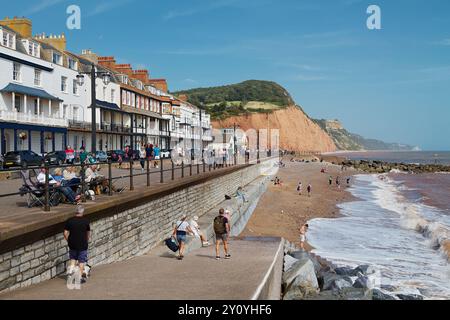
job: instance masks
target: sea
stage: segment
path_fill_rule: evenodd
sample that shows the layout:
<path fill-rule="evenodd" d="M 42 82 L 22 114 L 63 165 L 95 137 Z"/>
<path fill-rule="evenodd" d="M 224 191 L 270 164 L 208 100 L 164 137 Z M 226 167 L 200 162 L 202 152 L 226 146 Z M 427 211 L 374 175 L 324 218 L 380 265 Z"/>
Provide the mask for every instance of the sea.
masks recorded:
<path fill-rule="evenodd" d="M 428 299 L 450 299 L 450 257 L 444 246 L 450 239 L 450 174 L 441 173 L 425 174 L 413 174 L 392 172 L 387 174 L 363 174 L 355 176 L 349 191 L 355 196 L 356 200 L 338 205 L 342 218 L 332 219 L 315 219 L 309 222 L 308 242 L 314 247 L 314 253 L 330 261 L 337 266 L 349 266 L 354 267 L 368 263 L 376 269 L 376 275 L 373 286 L 379 288 L 388 288 L 396 293 L 411 294 L 419 294 Z M 354 160 L 380 160 L 389 162 L 431 164 L 429 163 L 450 164 L 450 152 L 367 152 L 361 153 L 353 152 L 346 154 L 338 154 Z"/>

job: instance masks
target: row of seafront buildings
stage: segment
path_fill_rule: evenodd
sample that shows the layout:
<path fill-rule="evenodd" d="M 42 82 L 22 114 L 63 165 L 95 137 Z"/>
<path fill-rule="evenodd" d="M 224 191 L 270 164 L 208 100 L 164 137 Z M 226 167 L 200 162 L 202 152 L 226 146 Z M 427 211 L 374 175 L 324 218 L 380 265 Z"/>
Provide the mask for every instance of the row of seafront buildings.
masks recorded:
<path fill-rule="evenodd" d="M 6 18 L 0 22 L 0 145 L 1 155 L 10 151 L 29 150 L 39 154 L 62 150 L 69 146 L 76 150 L 84 147 L 89 150 L 91 146 L 91 79 L 87 75 L 82 86 L 77 80 L 77 75 L 84 72 L 89 72 L 93 66 L 100 72 L 109 72 L 111 81 L 105 82 L 100 78 L 96 78 L 96 112 L 97 140 L 96 149 L 105 151 L 122 149 L 128 145 L 136 150 L 143 144 L 149 143 L 160 146 L 161 150 L 169 150 L 179 145 L 187 149 L 203 150 L 213 141 L 210 117 L 206 112 L 191 104 L 168 93 L 167 83 L 165 79 L 151 79 L 148 70 L 133 70 L 130 64 L 117 64 L 113 56 L 101 57 L 86 49 L 79 55 L 66 50 L 66 39 L 64 35 L 32 35 L 32 22 L 24 18 Z"/>

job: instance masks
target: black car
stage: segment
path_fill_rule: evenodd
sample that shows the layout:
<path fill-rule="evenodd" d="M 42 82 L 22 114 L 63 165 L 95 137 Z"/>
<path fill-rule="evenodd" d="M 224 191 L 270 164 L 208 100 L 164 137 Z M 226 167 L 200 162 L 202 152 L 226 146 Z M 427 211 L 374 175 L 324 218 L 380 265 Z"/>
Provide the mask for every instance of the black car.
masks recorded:
<path fill-rule="evenodd" d="M 52 152 L 50 152 L 44 157 L 45 163 L 51 165 L 61 165 L 65 163 L 66 159 L 66 155 L 65 151 L 56 151 Z"/>
<path fill-rule="evenodd" d="M 111 151 L 107 151 L 107 155 L 109 159 L 113 162 L 117 162 L 119 159 L 119 154 L 122 158 L 122 161 L 125 160 L 125 152 L 122 150 L 109 150 Z"/>
<path fill-rule="evenodd" d="M 32 151 L 17 151 L 15 152 L 8 152 L 4 157 L 4 162 L 3 166 L 5 169 L 13 167 L 17 167 L 26 168 L 29 166 L 41 166 L 44 162 L 44 158 L 37 154 Z"/>

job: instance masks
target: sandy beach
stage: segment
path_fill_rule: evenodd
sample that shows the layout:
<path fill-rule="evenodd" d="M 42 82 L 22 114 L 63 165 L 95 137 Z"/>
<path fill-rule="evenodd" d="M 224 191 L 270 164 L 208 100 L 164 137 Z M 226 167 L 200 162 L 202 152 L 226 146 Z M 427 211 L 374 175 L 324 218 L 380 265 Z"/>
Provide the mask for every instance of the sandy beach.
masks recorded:
<path fill-rule="evenodd" d="M 313 163 L 291 162 L 291 157 L 285 157 L 284 162 L 287 166 L 279 169 L 278 176 L 282 182 L 282 186 L 269 185 L 268 189 L 261 199 L 255 211 L 246 228 L 241 235 L 246 236 L 280 236 L 300 246 L 299 237 L 299 231 L 301 226 L 308 221 L 315 218 L 334 218 L 339 216 L 339 210 L 337 204 L 355 199 L 346 189 L 346 177 L 359 173 L 351 168 L 342 172 L 341 167 L 327 162 L 322 163 L 318 162 Z M 300 196 L 296 190 L 300 180 L 303 185 L 303 192 Z M 341 189 L 338 189 L 335 183 L 336 176 L 340 176 Z M 312 188 L 312 194 L 309 198 L 306 189 L 311 182 Z M 328 180 L 330 175 L 333 176 L 333 184 L 330 188 Z M 322 168 L 326 168 L 326 173 L 321 173 Z"/>

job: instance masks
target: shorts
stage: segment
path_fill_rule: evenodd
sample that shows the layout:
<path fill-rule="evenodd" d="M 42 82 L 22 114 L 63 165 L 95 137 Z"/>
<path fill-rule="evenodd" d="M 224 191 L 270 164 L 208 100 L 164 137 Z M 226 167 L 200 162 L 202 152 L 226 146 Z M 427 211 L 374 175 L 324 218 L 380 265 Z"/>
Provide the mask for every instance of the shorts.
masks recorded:
<path fill-rule="evenodd" d="M 300 242 L 305 242 L 306 240 L 306 236 L 305 235 L 301 235 L 300 238 Z"/>
<path fill-rule="evenodd" d="M 155 160 L 160 160 L 160 156 L 155 156 L 155 158 L 154 156 Z"/>
<path fill-rule="evenodd" d="M 186 243 L 187 239 L 187 236 L 185 232 L 177 232 L 177 235 L 176 235 L 178 243 L 182 243 L 180 242 Z"/>
<path fill-rule="evenodd" d="M 228 241 L 228 234 L 216 234 L 216 241 L 224 241 L 224 242 Z"/>
<path fill-rule="evenodd" d="M 74 250 L 70 249 L 69 252 L 69 256 L 70 260 L 75 260 L 79 262 L 84 264 L 88 262 L 88 251 L 86 250 L 81 251 L 77 250 Z"/>

